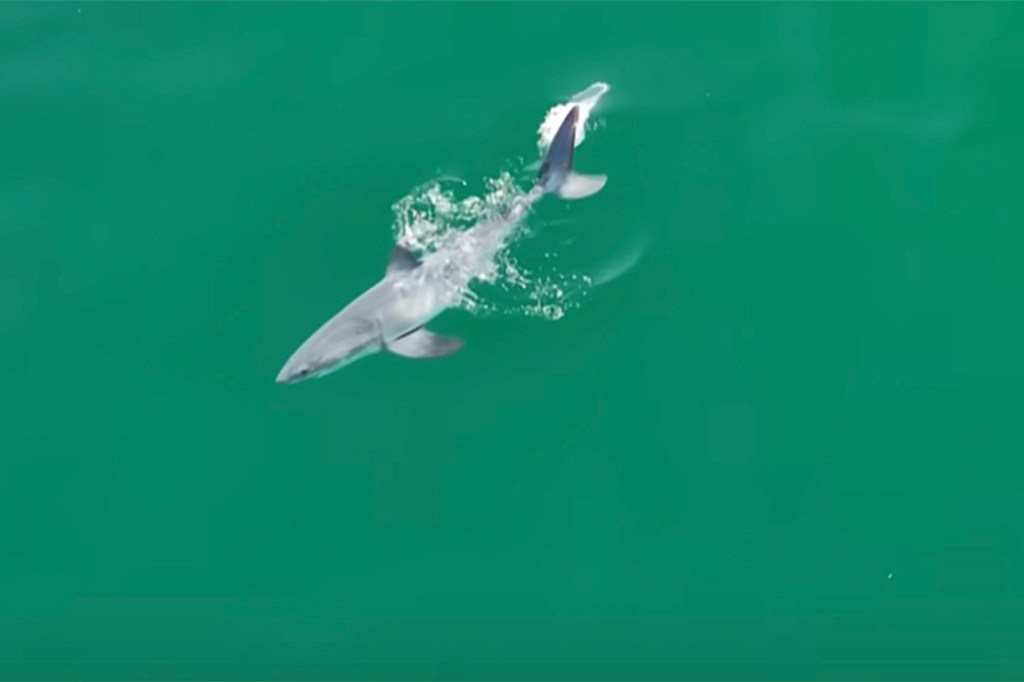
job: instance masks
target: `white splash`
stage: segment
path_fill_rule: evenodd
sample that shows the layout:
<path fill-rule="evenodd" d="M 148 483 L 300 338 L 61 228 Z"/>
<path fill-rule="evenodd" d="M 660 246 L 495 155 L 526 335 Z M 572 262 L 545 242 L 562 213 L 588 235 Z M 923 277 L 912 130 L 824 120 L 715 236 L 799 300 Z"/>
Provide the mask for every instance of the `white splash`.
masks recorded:
<path fill-rule="evenodd" d="M 544 150 L 549 145 L 561 123 L 572 106 L 579 106 L 579 116 L 576 127 L 575 146 L 577 147 L 584 141 L 587 130 L 587 122 L 592 111 L 604 95 L 610 90 L 610 86 L 605 83 L 597 82 L 572 97 L 568 102 L 556 105 L 548 111 L 538 130 L 538 148 Z"/>
<path fill-rule="evenodd" d="M 467 183 L 459 177 L 447 176 L 424 183 L 391 206 L 395 216 L 396 242 L 414 251 L 433 252 L 441 245 L 445 234 L 453 230 L 465 230 L 482 220 L 506 210 L 523 191 L 517 187 L 510 173 L 506 172 L 495 178 L 485 179 L 485 192 L 483 196 L 470 195 L 460 199 L 457 193 L 466 189 Z"/>
<path fill-rule="evenodd" d="M 396 242 L 414 251 L 431 253 L 443 248 L 457 248 L 465 231 L 481 222 L 503 214 L 529 190 L 516 184 L 515 175 L 526 169 L 521 166 L 484 180 L 484 192 L 479 196 L 470 194 L 466 180 L 450 176 L 439 177 L 416 188 L 392 206 L 395 217 L 394 228 Z M 585 275 L 577 273 L 566 274 L 540 266 L 532 269 L 523 266 L 505 247 L 494 259 L 493 263 L 476 273 L 474 288 L 464 292 L 460 307 L 475 314 L 521 315 L 557 321 L 578 304 L 594 283 Z M 556 105 L 548 111 L 538 131 L 540 152 L 545 149 L 571 106 L 579 106 L 580 114 L 577 126 L 576 147 L 583 141 L 590 114 L 601 98 L 610 89 L 607 84 L 598 82 L 572 97 L 568 102 Z M 509 246 L 530 231 L 521 223 L 508 241 Z M 545 260 L 552 261 L 557 254 L 546 253 Z"/>

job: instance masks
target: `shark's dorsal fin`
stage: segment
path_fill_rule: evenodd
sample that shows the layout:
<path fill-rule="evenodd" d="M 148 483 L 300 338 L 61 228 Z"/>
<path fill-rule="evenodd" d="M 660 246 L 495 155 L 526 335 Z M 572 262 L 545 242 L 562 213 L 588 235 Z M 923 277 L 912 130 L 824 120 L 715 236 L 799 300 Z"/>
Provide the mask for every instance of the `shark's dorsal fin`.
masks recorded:
<path fill-rule="evenodd" d="M 413 270 L 420 265 L 420 261 L 413 255 L 411 251 L 400 245 L 396 245 L 390 256 L 386 271 L 387 275 Z"/>
<path fill-rule="evenodd" d="M 410 358 L 429 358 L 445 356 L 454 353 L 463 347 L 463 341 L 457 338 L 438 335 L 422 327 L 387 344 L 387 350 L 398 355 Z"/>

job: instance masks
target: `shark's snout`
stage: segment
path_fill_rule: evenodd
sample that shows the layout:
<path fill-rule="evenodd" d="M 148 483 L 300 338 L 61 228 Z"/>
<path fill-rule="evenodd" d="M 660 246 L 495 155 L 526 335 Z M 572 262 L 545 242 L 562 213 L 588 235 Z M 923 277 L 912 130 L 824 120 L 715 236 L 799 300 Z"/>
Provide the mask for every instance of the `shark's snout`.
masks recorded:
<path fill-rule="evenodd" d="M 292 383 L 292 373 L 289 367 L 286 365 L 281 369 L 276 377 L 275 382 L 281 384 L 285 384 Z"/>
<path fill-rule="evenodd" d="M 299 382 L 310 377 L 312 373 L 310 368 L 294 361 L 288 361 L 280 371 L 276 378 L 276 382 L 282 384 L 290 384 Z"/>

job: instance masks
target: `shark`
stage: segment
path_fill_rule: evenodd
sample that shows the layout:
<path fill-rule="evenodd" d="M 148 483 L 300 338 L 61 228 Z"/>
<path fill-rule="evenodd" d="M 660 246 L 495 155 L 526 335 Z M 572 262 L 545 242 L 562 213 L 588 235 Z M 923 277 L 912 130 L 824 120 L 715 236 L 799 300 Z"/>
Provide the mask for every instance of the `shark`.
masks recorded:
<path fill-rule="evenodd" d="M 599 192 L 606 185 L 607 175 L 584 175 L 573 170 L 579 107 L 574 105 L 567 113 L 545 152 L 532 187 L 516 198 L 504 213 L 477 223 L 443 246 L 418 258 L 400 243 L 392 250 L 383 278 L 356 298 L 316 330 L 289 358 L 276 377 L 277 383 L 292 384 L 328 375 L 364 357 L 383 352 L 414 359 L 445 357 L 464 347 L 463 339 L 436 334 L 425 327 L 445 310 L 458 306 L 472 281 L 485 273 L 520 221 L 544 197 L 552 194 L 566 200 L 583 199 Z"/>

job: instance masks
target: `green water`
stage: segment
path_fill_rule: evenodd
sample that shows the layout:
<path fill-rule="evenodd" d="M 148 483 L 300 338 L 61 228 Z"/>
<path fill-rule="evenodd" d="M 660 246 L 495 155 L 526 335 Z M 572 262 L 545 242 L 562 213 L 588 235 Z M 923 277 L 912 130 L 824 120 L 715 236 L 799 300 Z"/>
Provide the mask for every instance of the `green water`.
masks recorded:
<path fill-rule="evenodd" d="M 620 679 L 1020 679 L 1024 674 L 1024 325 L 1021 320 L 1024 10 L 1018 3 L 517 3 L 78 3 L 0 4 L 0 513 L 0 676 L 4 679 Z M 444 172 L 478 183 L 533 152 L 544 112 L 597 80 L 612 85 L 576 158 L 581 171 L 609 173 L 608 187 L 590 200 L 541 204 L 519 257 L 549 273 L 625 272 L 577 294 L 560 321 L 519 314 L 445 313 L 431 327 L 467 340 L 460 354 L 427 363 L 376 355 L 321 380 L 285 387 L 272 381 L 286 358 L 320 323 L 381 276 L 395 235 L 392 203 Z"/>

